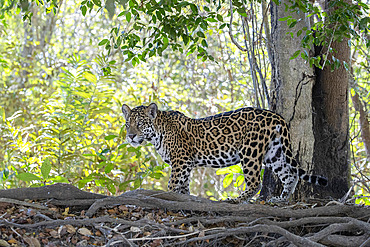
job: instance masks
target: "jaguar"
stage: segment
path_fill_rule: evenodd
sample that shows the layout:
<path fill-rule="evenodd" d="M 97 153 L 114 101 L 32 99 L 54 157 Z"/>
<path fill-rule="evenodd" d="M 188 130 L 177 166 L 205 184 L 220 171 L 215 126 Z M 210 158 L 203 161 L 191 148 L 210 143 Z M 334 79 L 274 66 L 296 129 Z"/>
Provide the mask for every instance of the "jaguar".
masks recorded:
<path fill-rule="evenodd" d="M 273 199 L 280 201 L 287 201 L 294 191 L 299 179 L 318 185 L 326 186 L 328 182 L 327 178 L 317 175 L 310 175 L 304 170 L 298 167 L 298 162 L 293 156 L 291 148 L 291 139 L 287 122 L 280 115 L 269 110 L 247 107 L 203 118 L 196 119 L 190 118 L 178 111 L 161 111 L 154 102 L 147 106 L 138 106 L 132 109 L 126 104 L 122 104 L 122 111 L 126 121 L 126 141 L 135 147 L 145 142 L 150 142 L 165 162 L 171 166 L 171 173 L 168 185 L 168 190 L 180 193 L 189 194 L 190 172 L 196 167 L 203 167 L 222 168 L 241 163 L 247 189 L 236 198 L 229 201 L 236 203 L 250 200 L 261 188 L 260 174 L 263 163 L 277 175 L 283 186 L 283 190 L 280 196 Z"/>

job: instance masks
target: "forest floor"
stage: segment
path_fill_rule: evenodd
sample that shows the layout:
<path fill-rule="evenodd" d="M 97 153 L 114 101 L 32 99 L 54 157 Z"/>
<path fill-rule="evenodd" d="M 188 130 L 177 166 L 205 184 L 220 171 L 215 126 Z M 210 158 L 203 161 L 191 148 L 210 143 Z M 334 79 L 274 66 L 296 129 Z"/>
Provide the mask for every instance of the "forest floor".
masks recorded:
<path fill-rule="evenodd" d="M 67 184 L 56 184 L 37 188 L 28 188 L 5 190 L 0 190 L 0 246 L 152 246 L 257 246 L 370 246 L 370 208 L 356 205 L 347 205 L 333 201 L 324 204 L 319 202 L 278 205 L 267 205 L 262 202 L 251 204 L 230 204 L 223 202 L 214 202 L 204 198 L 161 191 L 139 190 L 128 192 L 116 197 L 111 197 L 85 192 Z"/>

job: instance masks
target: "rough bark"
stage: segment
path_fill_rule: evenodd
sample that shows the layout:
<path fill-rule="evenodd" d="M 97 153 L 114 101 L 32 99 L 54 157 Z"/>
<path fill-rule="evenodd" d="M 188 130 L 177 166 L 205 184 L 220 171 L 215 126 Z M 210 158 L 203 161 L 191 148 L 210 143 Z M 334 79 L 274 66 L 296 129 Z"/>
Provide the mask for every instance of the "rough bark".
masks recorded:
<path fill-rule="evenodd" d="M 329 185 L 324 188 L 315 188 L 314 191 L 324 197 L 341 198 L 349 189 L 350 174 L 349 157 L 349 124 L 348 101 L 348 95 L 349 75 L 343 64 L 333 72 L 329 66 L 325 66 L 323 70 L 316 69 L 316 81 L 313 90 L 312 106 L 313 108 L 313 120 L 315 140 L 313 162 L 314 169 L 328 177 Z M 341 61 L 345 61 L 350 65 L 350 50 L 347 37 L 339 42 L 334 42 L 330 45 L 336 53 L 332 55 Z M 319 55 L 326 51 L 325 47 L 319 50 Z M 332 60 L 331 56 L 329 56 L 328 60 Z"/>
<path fill-rule="evenodd" d="M 314 72 L 312 67 L 299 56 L 295 59 L 290 59 L 294 52 L 301 49 L 300 44 L 301 37 L 297 37 L 297 31 L 301 29 L 305 26 L 309 28 L 309 23 L 305 21 L 300 21 L 294 28 L 289 28 L 286 22 L 282 21 L 278 21 L 278 19 L 289 15 L 298 20 L 300 19 L 305 20 L 304 13 L 299 13 L 293 12 L 291 13 L 285 12 L 285 3 L 289 5 L 289 1 L 283 0 L 279 6 L 272 4 L 271 12 L 272 50 L 272 81 L 271 85 L 272 97 L 272 110 L 282 115 L 286 120 L 290 126 L 290 130 L 292 139 L 292 147 L 294 155 L 302 168 L 307 170 L 311 170 L 310 165 L 312 161 L 314 138 L 312 127 L 312 114 L 311 99 L 312 87 L 314 83 Z M 269 193 L 266 188 L 274 188 L 278 183 L 270 170 L 266 170 L 264 178 L 262 194 L 265 198 Z M 288 33 L 292 31 L 293 37 Z"/>
<path fill-rule="evenodd" d="M 99 199 L 108 197 L 104 195 L 91 193 L 80 190 L 73 186 L 68 184 L 56 183 L 56 184 L 40 187 L 32 188 L 34 187 L 26 188 L 18 188 L 14 189 L 0 190 L 0 198 L 10 198 L 20 200 L 50 199 L 51 198 L 58 200 L 70 200 L 74 199 L 75 200 L 80 199 L 84 200 L 91 199 Z"/>
<path fill-rule="evenodd" d="M 281 208 L 280 207 L 260 204 L 233 204 L 217 201 L 212 201 L 208 199 L 185 194 L 170 192 L 146 190 L 137 190 L 126 192 L 117 197 L 97 194 L 82 191 L 69 184 L 64 184 L 59 183 L 43 187 L 27 188 L 20 188 L 9 190 L 0 190 L 0 203 L 7 203 L 43 209 L 44 206 L 34 202 L 33 203 L 23 202 L 23 200 L 31 198 L 34 200 L 47 200 L 46 205 L 52 205 L 71 206 L 71 201 L 78 201 L 82 204 L 73 206 L 80 206 L 88 209 L 85 214 L 92 217 L 99 209 L 115 205 L 134 205 L 147 208 L 152 208 L 171 210 L 190 210 L 200 212 L 211 212 L 223 215 L 232 215 L 230 220 L 253 220 L 257 219 L 268 222 L 275 217 L 284 217 L 290 220 L 284 225 L 279 225 L 283 227 L 292 227 L 308 223 L 314 221 L 317 223 L 325 223 L 346 222 L 354 220 L 355 217 L 365 221 L 370 220 L 370 208 L 334 203 L 328 202 L 326 206 L 318 207 L 305 207 L 301 204 L 292 205 Z M 206 222 L 208 220 L 198 218 L 194 221 L 200 220 Z M 83 200 L 88 200 L 90 204 L 83 203 Z M 217 223 L 217 222 L 207 222 L 210 224 Z M 370 229 L 370 223 L 366 226 Z M 293 218 L 298 220 L 293 222 Z M 323 217 L 318 220 L 317 217 Z"/>

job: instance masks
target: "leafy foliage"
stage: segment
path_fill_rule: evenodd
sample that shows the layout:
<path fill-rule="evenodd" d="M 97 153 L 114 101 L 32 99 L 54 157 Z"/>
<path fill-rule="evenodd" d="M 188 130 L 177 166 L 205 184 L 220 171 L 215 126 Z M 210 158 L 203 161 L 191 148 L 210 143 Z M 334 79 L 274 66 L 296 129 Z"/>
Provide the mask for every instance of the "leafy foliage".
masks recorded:
<path fill-rule="evenodd" d="M 328 9 L 324 9 L 310 1 L 296 1 L 291 4 L 285 6 L 287 12 L 300 11 L 307 14 L 307 18 L 314 18 L 311 28 L 304 27 L 295 34 L 291 32 L 291 36 L 301 37 L 302 50 L 298 50 L 292 55 L 291 60 L 299 56 L 299 55 L 310 63 L 310 66 L 314 65 L 321 69 L 326 65 L 330 66 L 332 70 L 337 69 L 342 63 L 349 72 L 350 68 L 346 61 L 341 61 L 335 57 L 336 52 L 331 46 L 333 42 L 340 42 L 351 37 L 351 42 L 358 41 L 363 42 L 367 50 L 370 46 L 370 40 L 366 37 L 370 31 L 369 6 L 361 1 L 356 4 L 347 1 L 339 0 L 329 1 Z M 298 22 L 306 21 L 302 19 L 298 20 L 289 15 L 278 20 L 280 21 L 286 21 L 287 25 L 291 28 L 295 26 Z M 311 50 L 313 46 L 321 47 L 322 53 L 313 56 L 308 54 L 307 50 Z"/>
<path fill-rule="evenodd" d="M 126 57 L 125 61 L 131 61 L 134 66 L 140 62 L 156 55 L 162 56 L 163 52 L 169 47 L 174 51 L 178 51 L 183 52 L 184 45 L 190 55 L 197 50 L 197 57 L 203 60 L 209 59 L 214 60 L 214 58 L 207 53 L 208 44 L 206 40 L 206 32 L 212 24 L 223 20 L 223 16 L 216 12 L 222 7 L 219 1 L 216 11 L 212 11 L 206 4 L 202 6 L 186 1 L 169 0 L 163 1 L 150 1 L 143 3 L 138 2 L 134 0 L 128 0 L 128 8 L 124 10 L 117 15 L 125 19 L 127 23 L 125 30 L 119 26 L 111 29 L 110 38 L 102 40 L 98 45 L 104 45 L 109 54 L 115 49 L 122 49 L 122 52 Z M 81 9 L 93 8 L 92 2 L 83 0 Z M 208 0 L 209 5 L 211 0 Z"/>
<path fill-rule="evenodd" d="M 117 115 L 112 113 L 112 101 L 115 91 L 111 86 L 114 77 L 102 69 L 100 73 L 96 75 L 82 58 L 74 54 L 69 61 L 70 67 L 62 68 L 64 72 L 60 74 L 60 79 L 55 82 L 57 89 L 49 98 L 45 99 L 39 110 L 42 116 L 39 123 L 25 128 L 18 127 L 16 120 L 20 120 L 22 114 L 18 111 L 11 117 L 6 117 L 4 109 L 2 112 L 1 130 L 2 134 L 1 142 L 5 145 L 1 180 L 3 185 L 15 182 L 11 179 L 15 176 L 21 181 L 31 183 L 35 186 L 57 182 L 71 182 L 81 187 L 96 185 L 106 189 L 113 194 L 120 190 L 140 187 L 146 176 L 158 178 L 164 175 L 160 172 L 165 166 L 158 166 L 151 157 L 141 157 L 146 153 L 138 149 L 127 147 L 127 144 L 121 144 L 125 134 Z M 96 61 L 101 68 L 110 63 L 99 56 Z M 145 168 L 145 164 L 150 161 L 152 165 L 149 170 Z M 109 131 L 117 128 L 121 130 L 119 134 Z M 120 175 L 120 180 L 114 179 Z"/>

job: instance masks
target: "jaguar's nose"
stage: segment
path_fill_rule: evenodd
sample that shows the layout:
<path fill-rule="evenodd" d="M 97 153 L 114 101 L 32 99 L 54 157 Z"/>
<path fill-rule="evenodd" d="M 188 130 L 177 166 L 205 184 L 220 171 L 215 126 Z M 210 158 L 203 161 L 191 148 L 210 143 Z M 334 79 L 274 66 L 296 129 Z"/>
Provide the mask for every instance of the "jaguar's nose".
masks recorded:
<path fill-rule="evenodd" d="M 136 134 L 128 134 L 128 136 L 132 141 L 136 136 Z"/>

